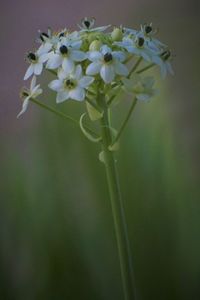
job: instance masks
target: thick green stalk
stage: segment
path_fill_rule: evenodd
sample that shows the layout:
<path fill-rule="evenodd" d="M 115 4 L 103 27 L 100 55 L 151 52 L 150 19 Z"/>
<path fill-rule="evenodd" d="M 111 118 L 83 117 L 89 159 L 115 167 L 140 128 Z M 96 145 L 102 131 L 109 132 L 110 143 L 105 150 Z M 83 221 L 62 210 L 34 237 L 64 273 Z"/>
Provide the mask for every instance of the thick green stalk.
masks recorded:
<path fill-rule="evenodd" d="M 103 119 L 101 119 L 102 139 L 102 147 L 104 160 L 106 171 L 107 179 L 111 201 L 112 210 L 116 237 L 118 249 L 120 265 L 124 297 L 125 300 L 136 300 L 135 296 L 134 281 L 131 254 L 128 236 L 125 215 L 120 190 L 115 161 L 113 152 L 109 151 L 108 147 L 111 143 L 111 133 L 108 120 L 108 110 L 104 96 L 98 101 L 104 111 Z"/>

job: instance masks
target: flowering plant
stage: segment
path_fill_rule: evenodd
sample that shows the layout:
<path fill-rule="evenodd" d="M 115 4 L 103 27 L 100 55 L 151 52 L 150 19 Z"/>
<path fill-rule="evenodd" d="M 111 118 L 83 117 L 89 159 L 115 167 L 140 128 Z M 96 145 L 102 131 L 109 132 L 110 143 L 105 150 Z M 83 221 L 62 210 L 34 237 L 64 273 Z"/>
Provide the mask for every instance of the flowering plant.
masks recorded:
<path fill-rule="evenodd" d="M 37 50 L 28 53 L 26 57 L 29 65 L 24 77 L 25 81 L 33 75 L 30 88 L 22 90 L 23 105 L 18 117 L 22 115 L 27 109 L 30 101 L 58 115 L 79 125 L 84 135 L 91 141 L 101 144 L 100 161 L 105 164 L 114 220 L 119 256 L 124 294 L 124 299 L 128 300 L 135 299 L 135 291 L 129 243 L 123 206 L 121 198 L 114 154 L 117 150 L 120 137 L 132 113 L 137 101 L 147 101 L 156 94 L 154 86 L 155 80 L 153 76 L 145 76 L 145 72 L 155 66 L 159 67 L 163 78 L 169 73 L 173 74 L 171 63 L 171 53 L 167 46 L 155 38 L 156 30 L 153 29 L 152 24 L 146 24 L 141 26 L 140 30 L 135 30 L 121 26 L 112 28 L 111 26 L 94 27 L 95 22 L 94 18 L 84 18 L 79 26 L 79 30 L 73 31 L 66 29 L 54 33 L 50 28 L 47 32 L 39 32 L 39 46 Z M 40 85 L 36 85 L 36 77 L 41 75 L 43 71 L 48 71 L 56 77 L 47 86 L 56 93 L 56 104 L 69 100 L 85 102 L 86 111 L 81 116 L 79 122 L 71 117 L 35 99 L 43 93 Z M 133 99 L 126 117 L 119 130 L 113 128 L 111 122 L 111 110 L 118 95 L 127 94 L 132 95 Z M 99 132 L 95 132 L 92 128 L 84 124 L 84 118 L 87 114 L 91 122 L 99 122 Z"/>

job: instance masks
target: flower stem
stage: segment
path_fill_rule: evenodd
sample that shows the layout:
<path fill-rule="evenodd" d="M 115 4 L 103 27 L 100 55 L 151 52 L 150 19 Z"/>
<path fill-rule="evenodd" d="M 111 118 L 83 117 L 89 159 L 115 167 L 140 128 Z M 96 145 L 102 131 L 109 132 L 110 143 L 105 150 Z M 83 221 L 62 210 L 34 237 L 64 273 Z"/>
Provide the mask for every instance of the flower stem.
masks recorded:
<path fill-rule="evenodd" d="M 118 133 L 114 140 L 110 146 L 112 147 L 119 139 L 121 137 L 121 133 L 122 134 L 127 123 L 128 122 L 133 111 L 137 102 L 137 101 L 136 97 L 133 101 L 128 113 L 119 131 L 118 132 Z"/>
<path fill-rule="evenodd" d="M 52 107 L 45 104 L 33 98 L 30 98 L 30 101 L 36 104 L 44 109 L 45 109 L 55 114 L 60 117 L 72 122 L 77 125 L 79 126 L 79 121 L 78 121 L 75 119 L 57 110 Z M 85 127 L 89 132 L 95 136 L 98 136 L 94 131 L 87 126 L 85 124 Z"/>
<path fill-rule="evenodd" d="M 136 73 L 139 74 L 143 73 L 143 72 L 148 70 L 154 66 L 156 65 L 153 63 L 152 63 L 147 66 L 137 71 Z"/>
<path fill-rule="evenodd" d="M 112 211 L 114 222 L 115 231 L 118 249 L 122 281 L 124 296 L 124 300 L 136 300 L 135 296 L 134 281 L 131 254 L 128 236 L 124 209 L 123 204 L 121 197 L 120 189 L 117 172 L 114 156 L 113 152 L 108 149 L 111 142 L 111 133 L 108 120 L 108 110 L 107 105 L 105 100 L 102 95 L 102 98 L 97 102 L 101 105 L 104 112 L 103 118 L 100 120 L 101 124 L 102 136 L 102 147 L 106 171 L 107 179 L 111 201 Z"/>
<path fill-rule="evenodd" d="M 138 59 L 131 70 L 128 76 L 129 79 L 134 71 L 135 72 L 138 67 L 142 61 L 142 59 L 144 58 L 140 57 Z"/>

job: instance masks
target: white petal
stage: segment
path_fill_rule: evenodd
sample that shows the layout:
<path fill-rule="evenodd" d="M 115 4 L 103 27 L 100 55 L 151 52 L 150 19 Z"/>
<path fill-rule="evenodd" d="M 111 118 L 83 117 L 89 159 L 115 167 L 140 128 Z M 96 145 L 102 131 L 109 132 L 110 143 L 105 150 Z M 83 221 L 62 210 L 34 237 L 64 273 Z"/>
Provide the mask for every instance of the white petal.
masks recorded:
<path fill-rule="evenodd" d="M 94 62 L 92 63 L 87 67 L 86 72 L 87 75 L 94 75 L 100 72 L 100 71 L 102 64 L 99 62 Z"/>
<path fill-rule="evenodd" d="M 103 56 L 100 52 L 96 51 L 92 51 L 90 52 L 89 53 L 88 51 L 87 56 L 89 60 L 94 62 L 95 61 L 101 60 L 103 57 Z"/>
<path fill-rule="evenodd" d="M 73 71 L 74 67 L 74 63 L 71 59 L 67 58 L 64 58 L 62 63 L 62 67 L 66 73 L 69 73 Z"/>
<path fill-rule="evenodd" d="M 49 55 L 49 59 L 47 63 L 46 67 L 50 69 L 54 69 L 58 68 L 61 64 L 62 63 L 62 59 L 61 55 L 57 54 L 54 53 L 54 54 Z"/>
<path fill-rule="evenodd" d="M 70 57 L 71 59 L 72 57 L 72 60 L 76 61 L 80 62 L 78 61 L 82 61 L 86 59 L 86 54 L 84 52 L 77 50 L 75 50 L 71 52 Z"/>
<path fill-rule="evenodd" d="M 94 80 L 94 78 L 89 76 L 85 76 L 81 78 L 79 82 L 79 85 L 83 88 L 84 88 L 90 85 Z"/>
<path fill-rule="evenodd" d="M 107 45 L 103 45 L 100 50 L 103 54 L 104 55 L 107 53 L 112 53 L 112 51 Z"/>
<path fill-rule="evenodd" d="M 65 90 L 66 91 L 59 91 L 56 98 L 56 102 L 59 103 L 60 103 L 68 99 L 69 99 L 69 92 Z"/>
<path fill-rule="evenodd" d="M 25 80 L 26 80 L 33 74 L 34 68 L 32 63 L 28 68 L 25 74 L 24 79 Z"/>
<path fill-rule="evenodd" d="M 119 75 L 127 76 L 129 72 L 126 66 L 123 64 L 119 62 L 116 62 L 114 65 L 115 72 Z"/>
<path fill-rule="evenodd" d="M 43 65 L 42 63 L 38 63 L 34 65 L 34 74 L 36 75 L 40 75 L 42 73 Z"/>
<path fill-rule="evenodd" d="M 113 71 L 113 66 L 111 65 L 103 65 L 101 69 L 100 74 L 105 83 L 109 83 L 112 82 L 115 76 L 114 69 Z"/>
<path fill-rule="evenodd" d="M 113 57 L 121 62 L 123 62 L 125 59 L 125 54 L 123 52 L 119 51 L 115 51 L 113 52 L 112 53 Z"/>
<path fill-rule="evenodd" d="M 42 54 L 39 58 L 39 62 L 42 63 L 46 62 L 49 58 L 49 54 L 47 53 Z"/>
<path fill-rule="evenodd" d="M 71 90 L 70 89 L 69 96 L 70 98 L 78 101 L 83 101 L 85 97 L 85 93 L 84 89 L 80 87 L 76 87 L 75 89 Z"/>
<path fill-rule="evenodd" d="M 32 78 L 30 86 L 30 91 L 32 91 L 36 85 L 36 77 L 35 74 Z"/>
<path fill-rule="evenodd" d="M 74 74 L 76 79 L 80 79 L 82 75 L 82 69 L 81 65 L 78 65 L 75 70 L 75 73 Z"/>
<path fill-rule="evenodd" d="M 37 53 L 40 57 L 40 55 L 46 53 L 50 51 L 52 47 L 52 44 L 47 42 L 43 44 L 42 44 L 37 51 Z"/>
<path fill-rule="evenodd" d="M 31 97 L 26 97 L 28 98 L 24 98 L 26 99 L 24 100 L 22 105 L 22 109 L 18 115 L 17 116 L 18 119 L 24 112 L 26 112 L 27 109 L 29 104 L 29 98 Z"/>
<path fill-rule="evenodd" d="M 59 67 L 57 74 L 58 74 L 58 78 L 62 81 L 69 75 L 69 72 L 67 72 L 64 70 L 63 70 L 62 66 L 60 69 Z"/>
<path fill-rule="evenodd" d="M 49 88 L 55 91 L 59 91 L 62 87 L 63 86 L 63 82 L 60 80 L 55 80 L 51 81 L 48 85 Z"/>
<path fill-rule="evenodd" d="M 72 48 L 78 50 L 76 49 L 80 49 L 82 42 L 81 40 L 78 41 L 70 42 L 70 44 Z"/>

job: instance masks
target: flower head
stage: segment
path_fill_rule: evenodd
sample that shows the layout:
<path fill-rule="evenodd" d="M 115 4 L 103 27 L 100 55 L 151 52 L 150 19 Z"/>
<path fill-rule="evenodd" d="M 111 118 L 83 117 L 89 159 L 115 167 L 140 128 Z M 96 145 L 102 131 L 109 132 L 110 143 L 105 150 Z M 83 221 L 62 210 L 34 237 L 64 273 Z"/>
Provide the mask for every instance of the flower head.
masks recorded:
<path fill-rule="evenodd" d="M 156 64 L 160 66 L 161 74 L 162 78 L 165 78 L 168 72 L 169 73 L 172 75 L 174 75 L 174 72 L 171 65 L 170 61 L 172 58 L 171 51 L 167 49 L 166 49 L 162 51 L 159 56 L 157 56 L 153 57 L 152 61 Z"/>
<path fill-rule="evenodd" d="M 63 41 L 58 43 L 57 48 L 55 52 L 53 51 L 49 53 L 48 58 L 47 66 L 46 67 L 50 69 L 56 69 L 61 66 L 66 72 L 70 72 L 74 69 L 75 65 L 75 62 L 80 62 L 86 59 L 86 54 L 83 52 L 79 50 L 81 46 L 82 42 L 81 40 L 76 40 L 74 41 L 69 38 L 68 38 L 61 40 Z"/>
<path fill-rule="evenodd" d="M 83 101 L 85 98 L 86 93 L 85 91 L 88 87 L 94 80 L 94 78 L 89 76 L 83 76 L 82 72 L 82 68 L 79 64 L 75 69 L 75 70 L 69 73 L 62 69 L 61 68 L 58 72 L 58 79 L 54 80 L 50 82 L 49 87 L 53 90 L 57 92 L 56 103 L 60 103 L 66 100 L 71 99 L 79 101 Z"/>
<path fill-rule="evenodd" d="M 94 28 L 95 20 L 95 18 L 88 18 L 86 17 L 82 19 L 81 24 L 80 26 L 78 23 L 78 25 L 81 30 L 81 32 L 91 32 L 100 31 L 98 32 L 105 31 L 108 27 L 109 29 L 110 25 L 98 27 Z"/>
<path fill-rule="evenodd" d="M 32 74 L 39 75 L 42 73 L 43 67 L 44 62 L 46 62 L 48 58 L 48 54 L 46 53 L 41 53 L 37 51 L 35 53 L 33 52 L 29 52 L 27 56 L 27 59 L 30 64 L 30 65 L 27 70 L 24 77 L 24 80 L 27 80 Z"/>
<path fill-rule="evenodd" d="M 127 76 L 129 72 L 128 71 L 127 67 L 123 64 L 121 63 L 125 60 L 126 56 L 122 51 L 112 51 L 108 46 L 104 45 L 103 45 L 100 50 L 101 51 L 92 51 L 88 53 L 88 59 L 93 62 L 87 67 L 86 72 L 87 75 L 95 75 L 99 73 L 101 77 L 106 84 L 110 83 L 114 80 L 116 75 Z"/>
<path fill-rule="evenodd" d="M 24 88 L 21 93 L 22 99 L 23 97 L 23 102 L 22 109 L 18 115 L 17 116 L 18 119 L 27 109 L 29 104 L 30 98 L 34 98 L 34 99 L 42 93 L 42 89 L 40 88 L 40 84 L 36 85 L 36 76 L 33 76 L 31 81 L 30 88 L 31 89 L 28 89 Z"/>
<path fill-rule="evenodd" d="M 134 75 L 134 77 L 130 79 L 124 78 L 122 80 L 124 86 L 123 87 L 125 90 L 126 91 L 131 94 L 134 94 L 137 100 L 147 101 L 153 96 L 156 94 L 156 90 L 153 87 L 155 81 L 153 77 L 149 77 L 141 78 L 142 77 L 138 75 Z"/>

